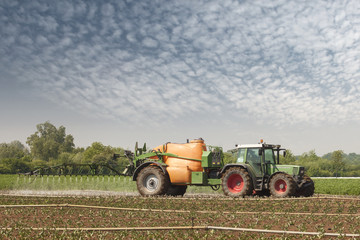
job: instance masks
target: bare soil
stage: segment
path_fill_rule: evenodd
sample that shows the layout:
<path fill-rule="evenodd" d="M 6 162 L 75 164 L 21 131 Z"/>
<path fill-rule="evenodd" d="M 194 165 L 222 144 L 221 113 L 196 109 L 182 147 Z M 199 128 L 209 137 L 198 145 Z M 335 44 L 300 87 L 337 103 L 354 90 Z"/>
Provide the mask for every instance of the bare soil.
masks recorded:
<path fill-rule="evenodd" d="M 326 197 L 281 199 L 267 198 L 243 198 L 237 199 L 206 195 L 185 195 L 185 197 L 141 197 L 137 194 L 102 191 L 11 191 L 0 194 L 0 227 L 4 228 L 0 232 L 0 239 L 26 238 L 56 238 L 123 239 L 184 239 L 230 239 L 237 238 L 246 239 L 250 238 L 257 239 L 263 238 L 270 239 L 327 239 L 322 233 L 343 233 L 360 234 L 360 200 L 356 198 L 338 198 Z M 307 232 L 319 232 L 318 236 L 242 232 L 211 230 L 122 231 L 85 231 L 80 228 L 146 227 L 161 227 L 183 226 L 210 226 Z M 55 207 L 48 204 L 67 204 L 110 207 L 108 209 L 70 207 L 62 206 Z M 49 205 L 41 207 L 5 207 L 11 205 L 37 205 L 35 204 Z M 51 228 L 79 228 L 79 231 L 61 231 L 51 230 Z M 32 230 L 28 228 L 42 228 L 42 231 Z"/>

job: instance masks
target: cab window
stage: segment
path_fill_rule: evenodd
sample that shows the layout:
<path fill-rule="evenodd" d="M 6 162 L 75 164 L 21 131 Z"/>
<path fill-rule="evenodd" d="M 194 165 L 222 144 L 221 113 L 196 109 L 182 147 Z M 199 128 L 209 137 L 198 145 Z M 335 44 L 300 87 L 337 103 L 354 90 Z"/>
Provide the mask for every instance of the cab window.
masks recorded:
<path fill-rule="evenodd" d="M 258 148 L 254 149 L 256 148 L 252 149 L 248 149 L 247 152 L 247 158 L 246 158 L 248 162 L 257 163 L 261 163 L 261 157 L 259 155 L 259 150 Z"/>
<path fill-rule="evenodd" d="M 245 153 L 245 149 L 239 149 L 238 153 L 240 154 L 238 154 L 237 163 L 243 163 L 244 161 Z"/>
<path fill-rule="evenodd" d="M 265 156 L 265 162 L 270 162 L 271 164 L 275 164 L 275 159 L 273 151 L 273 149 L 266 149 L 264 150 Z"/>

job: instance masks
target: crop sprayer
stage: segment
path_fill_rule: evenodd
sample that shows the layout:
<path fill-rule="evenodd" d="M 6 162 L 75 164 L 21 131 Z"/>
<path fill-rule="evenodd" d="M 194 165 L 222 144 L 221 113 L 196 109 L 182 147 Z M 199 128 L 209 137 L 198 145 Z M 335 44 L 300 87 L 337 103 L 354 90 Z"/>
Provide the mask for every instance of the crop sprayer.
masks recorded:
<path fill-rule="evenodd" d="M 161 195 L 180 196 L 184 195 L 189 185 L 202 186 L 209 186 L 214 190 L 222 188 L 225 195 L 232 197 L 242 197 L 250 195 L 271 195 L 278 198 L 300 196 L 309 197 L 314 194 L 314 184 L 310 177 L 306 176 L 304 167 L 293 165 L 281 165 L 278 160 L 282 151 L 285 157 L 286 151 L 279 145 L 267 144 L 262 141 L 257 144 L 236 145 L 235 149 L 230 150 L 237 162 L 224 164 L 222 147 L 206 145 L 203 139 L 199 138 L 183 143 L 167 143 L 156 147 L 148 151 L 145 143 L 141 149 L 136 142 L 134 153 L 126 149 L 124 155 L 114 154 L 114 158 L 125 157 L 130 161 L 122 172 L 108 164 L 66 164 L 45 168 L 41 168 L 25 174 L 30 175 L 44 175 L 48 174 L 69 175 L 82 170 L 93 175 L 108 174 L 131 176 L 140 194 L 144 196 L 152 196 Z"/>

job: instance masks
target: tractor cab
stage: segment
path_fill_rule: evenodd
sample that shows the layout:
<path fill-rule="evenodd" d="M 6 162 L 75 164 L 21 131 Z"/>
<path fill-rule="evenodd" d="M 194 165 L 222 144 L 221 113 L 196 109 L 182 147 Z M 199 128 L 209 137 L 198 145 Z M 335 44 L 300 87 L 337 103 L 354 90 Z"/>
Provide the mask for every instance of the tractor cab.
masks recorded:
<path fill-rule="evenodd" d="M 286 149 L 282 148 L 281 149 L 281 145 L 267 144 L 262 142 L 258 144 L 252 144 L 236 145 L 236 151 L 234 151 L 236 155 L 236 163 L 243 164 L 247 164 L 250 168 L 250 169 L 257 177 L 261 177 L 265 175 L 269 176 L 276 172 L 281 171 L 285 172 L 292 175 L 300 175 L 304 173 L 303 171 L 298 171 L 301 169 L 296 169 L 300 166 L 290 165 L 280 165 L 279 160 L 281 153 L 285 158 L 286 154 Z"/>

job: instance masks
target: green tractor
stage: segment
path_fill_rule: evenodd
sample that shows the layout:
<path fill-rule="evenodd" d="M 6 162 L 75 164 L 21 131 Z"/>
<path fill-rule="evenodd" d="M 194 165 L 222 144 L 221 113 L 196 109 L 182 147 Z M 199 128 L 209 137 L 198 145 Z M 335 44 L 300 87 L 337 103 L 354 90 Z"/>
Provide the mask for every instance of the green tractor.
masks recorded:
<path fill-rule="evenodd" d="M 292 165 L 280 165 L 279 160 L 280 152 L 285 150 L 279 145 L 273 145 L 264 143 L 244 145 L 236 145 L 236 149 L 230 150 L 236 157 L 236 162 L 224 165 L 222 147 L 206 146 L 203 139 L 196 139 L 189 142 L 180 144 L 174 143 L 168 143 L 159 146 L 147 152 L 146 145 L 142 148 L 135 147 L 135 152 L 126 151 L 125 155 L 130 160 L 130 164 L 124 172 L 123 175 L 132 175 L 134 181 L 136 181 L 138 190 L 140 194 L 145 196 L 164 195 L 184 195 L 188 185 L 209 186 L 214 190 L 218 190 L 221 186 L 225 195 L 233 197 L 240 197 L 257 194 L 258 195 L 271 195 L 275 197 L 284 197 L 301 196 L 308 197 L 314 195 L 314 183 L 304 172 L 304 167 Z"/>
<path fill-rule="evenodd" d="M 280 153 L 282 150 L 285 157 L 286 150 L 282 149 L 280 145 L 276 145 L 263 143 L 256 144 L 236 145 L 236 148 L 230 151 L 236 156 L 236 163 L 228 164 L 223 167 L 220 172 L 222 179 L 222 186 L 223 190 L 226 195 L 236 197 L 254 194 L 263 195 L 271 195 L 275 197 L 287 197 L 298 196 L 309 197 L 314 194 L 314 184 L 310 177 L 306 176 L 304 167 L 293 165 L 283 165 L 279 164 Z"/>

